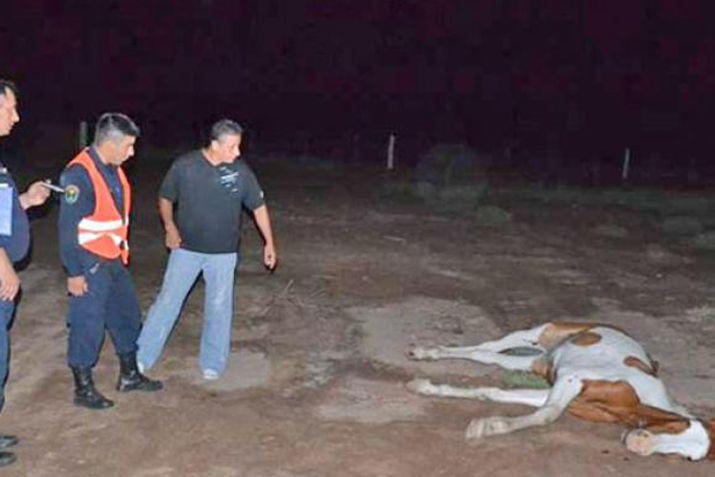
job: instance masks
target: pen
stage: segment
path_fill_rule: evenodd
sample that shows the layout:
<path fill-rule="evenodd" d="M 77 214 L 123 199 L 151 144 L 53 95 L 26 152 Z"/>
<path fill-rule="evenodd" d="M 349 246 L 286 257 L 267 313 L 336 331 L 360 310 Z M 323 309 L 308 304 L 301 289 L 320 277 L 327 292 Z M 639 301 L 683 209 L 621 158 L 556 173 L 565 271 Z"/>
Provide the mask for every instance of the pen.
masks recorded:
<path fill-rule="evenodd" d="M 39 184 L 55 192 L 63 194 L 65 193 L 65 189 L 59 186 L 53 184 L 49 182 L 42 182 Z"/>

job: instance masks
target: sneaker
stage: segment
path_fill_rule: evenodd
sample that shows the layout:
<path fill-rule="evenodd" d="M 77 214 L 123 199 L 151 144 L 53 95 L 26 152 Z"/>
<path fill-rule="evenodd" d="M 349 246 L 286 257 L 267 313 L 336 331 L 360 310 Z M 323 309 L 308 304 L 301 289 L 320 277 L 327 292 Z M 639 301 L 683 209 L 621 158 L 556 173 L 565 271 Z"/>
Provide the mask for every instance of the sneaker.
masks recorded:
<path fill-rule="evenodd" d="M 0 467 L 3 467 L 11 464 L 14 463 L 17 459 L 16 455 L 12 452 L 2 451 L 0 451 Z"/>
<path fill-rule="evenodd" d="M 211 369 L 207 369 L 203 371 L 203 378 L 206 380 L 217 380 L 219 377 L 219 373 L 216 371 Z"/>
<path fill-rule="evenodd" d="M 5 449 L 16 445 L 19 441 L 19 440 L 16 436 L 12 435 L 0 435 L 0 449 Z"/>

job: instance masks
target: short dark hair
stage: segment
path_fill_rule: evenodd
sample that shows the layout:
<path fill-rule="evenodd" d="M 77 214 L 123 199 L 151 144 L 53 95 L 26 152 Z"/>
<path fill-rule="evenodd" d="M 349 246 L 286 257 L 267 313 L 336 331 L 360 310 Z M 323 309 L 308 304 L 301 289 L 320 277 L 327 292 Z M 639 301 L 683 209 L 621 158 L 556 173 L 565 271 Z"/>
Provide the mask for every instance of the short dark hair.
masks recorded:
<path fill-rule="evenodd" d="M 5 96 L 6 92 L 6 89 L 12 91 L 16 98 L 18 97 L 19 93 L 18 89 L 14 82 L 4 79 L 0 79 L 0 96 Z"/>
<path fill-rule="evenodd" d="M 221 119 L 213 124 L 211 128 L 209 137 L 210 141 L 219 140 L 224 136 L 228 135 L 241 136 L 243 133 L 243 128 L 236 122 L 232 120 L 228 119 Z"/>
<path fill-rule="evenodd" d="M 126 115 L 121 113 L 105 113 L 101 115 L 96 124 L 94 139 L 94 145 L 102 144 L 108 140 L 119 141 L 125 136 L 140 137 L 140 129 L 133 120 Z"/>

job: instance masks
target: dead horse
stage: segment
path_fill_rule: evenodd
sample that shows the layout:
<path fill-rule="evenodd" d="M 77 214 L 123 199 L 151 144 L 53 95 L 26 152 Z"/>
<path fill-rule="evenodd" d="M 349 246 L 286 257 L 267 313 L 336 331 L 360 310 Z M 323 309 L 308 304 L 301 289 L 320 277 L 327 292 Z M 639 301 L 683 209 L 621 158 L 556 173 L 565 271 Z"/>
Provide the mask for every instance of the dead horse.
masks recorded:
<path fill-rule="evenodd" d="M 537 408 L 532 414 L 515 417 L 496 416 L 472 419 L 466 431 L 467 439 L 476 439 L 554 422 L 564 411 L 589 421 L 623 423 L 627 428 L 623 440 L 629 450 L 640 455 L 661 454 L 677 454 L 692 460 L 715 459 L 715 418 L 708 421 L 696 418 L 685 408 L 674 402 L 668 394 L 663 383 L 657 376 L 657 366 L 640 344 L 622 330 L 604 324 L 551 322 L 531 329 L 513 332 L 498 340 L 467 347 L 440 346 L 432 348 L 414 347 L 407 353 L 414 360 L 465 359 L 501 366 L 506 369 L 532 372 L 544 377 L 551 385 L 551 389 L 515 389 L 507 390 L 491 387 L 465 388 L 432 384 L 429 380 L 416 379 L 408 383 L 408 389 L 424 395 L 469 398 L 527 405 Z M 508 350 L 515 350 L 529 347 L 534 351 L 527 356 L 510 354 Z"/>

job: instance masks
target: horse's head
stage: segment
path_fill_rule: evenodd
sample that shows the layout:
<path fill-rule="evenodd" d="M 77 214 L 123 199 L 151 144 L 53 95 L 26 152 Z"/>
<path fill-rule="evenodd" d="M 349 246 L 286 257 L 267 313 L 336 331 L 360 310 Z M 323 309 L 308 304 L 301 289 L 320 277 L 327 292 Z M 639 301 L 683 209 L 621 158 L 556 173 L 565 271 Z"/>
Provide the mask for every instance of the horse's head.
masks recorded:
<path fill-rule="evenodd" d="M 640 455 L 650 455 L 655 453 L 666 454 L 677 454 L 690 460 L 715 459 L 715 447 L 713 443 L 715 439 L 715 420 L 705 421 L 689 417 L 673 415 L 671 419 L 649 423 L 643 427 L 630 430 L 624 436 L 625 445 L 631 451 Z"/>

